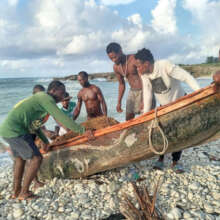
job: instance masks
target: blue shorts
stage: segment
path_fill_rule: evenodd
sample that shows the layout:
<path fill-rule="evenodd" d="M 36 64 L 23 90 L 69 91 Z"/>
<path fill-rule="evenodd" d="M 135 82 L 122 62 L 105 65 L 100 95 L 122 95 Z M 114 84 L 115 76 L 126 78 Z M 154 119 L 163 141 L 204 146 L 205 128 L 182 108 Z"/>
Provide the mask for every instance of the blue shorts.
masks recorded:
<path fill-rule="evenodd" d="M 42 156 L 39 150 L 35 144 L 34 141 L 34 136 L 30 135 L 32 134 L 27 134 L 22 136 L 10 138 L 4 138 L 4 139 L 10 146 L 12 153 L 14 157 L 20 157 L 24 160 L 26 160 L 30 159 L 34 156 L 38 156 L 42 157 Z"/>

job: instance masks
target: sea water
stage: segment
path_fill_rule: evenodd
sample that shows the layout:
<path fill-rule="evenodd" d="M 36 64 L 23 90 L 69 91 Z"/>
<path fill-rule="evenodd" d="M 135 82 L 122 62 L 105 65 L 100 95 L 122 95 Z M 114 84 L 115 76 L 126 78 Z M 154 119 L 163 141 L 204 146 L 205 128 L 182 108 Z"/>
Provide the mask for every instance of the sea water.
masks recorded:
<path fill-rule="evenodd" d="M 32 91 L 35 84 L 42 84 L 46 89 L 48 85 L 52 80 L 52 78 L 2 78 L 0 81 L 0 125 L 7 116 L 8 113 L 16 103 L 25 98 L 32 95 Z M 122 107 L 124 111 L 121 113 L 117 113 L 116 109 L 118 94 L 118 82 L 108 82 L 102 79 L 90 80 L 90 83 L 98 86 L 101 90 L 105 99 L 107 105 L 108 111 L 108 116 L 114 118 L 120 122 L 123 122 L 125 119 L 125 109 L 126 99 L 129 87 L 126 83 L 126 89 L 122 103 Z M 81 88 L 80 84 L 76 81 L 64 81 L 66 89 L 72 97 L 72 101 L 77 102 L 77 94 Z M 205 87 L 211 83 L 211 78 L 207 77 L 208 78 L 199 78 L 197 79 L 201 87 Z M 83 105 L 79 116 L 76 122 L 80 123 L 86 120 L 86 115 L 85 106 Z M 10 159 L 7 153 L 3 153 L 5 154 L 0 154 L 0 165 L 6 164 Z M 53 130 L 56 123 L 51 116 L 46 125 L 46 127 Z M 183 87 L 187 93 L 193 92 L 192 91 L 187 84 L 183 83 Z M 0 142 L 4 142 L 0 137 Z"/>

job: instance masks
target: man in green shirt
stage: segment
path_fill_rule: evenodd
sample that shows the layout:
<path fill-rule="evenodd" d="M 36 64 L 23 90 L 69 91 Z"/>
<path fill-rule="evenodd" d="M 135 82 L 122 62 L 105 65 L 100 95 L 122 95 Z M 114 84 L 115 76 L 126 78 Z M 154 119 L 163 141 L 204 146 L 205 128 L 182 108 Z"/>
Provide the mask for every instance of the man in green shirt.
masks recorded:
<path fill-rule="evenodd" d="M 41 130 L 41 123 L 39 123 L 39 119 L 44 120 L 45 116 L 49 114 L 65 127 L 80 134 L 84 134 L 90 139 L 94 138 L 93 134 L 90 130 L 85 132 L 85 128 L 79 125 L 75 122 L 71 120 L 57 107 L 56 103 L 62 101 L 65 93 L 65 85 L 59 81 L 52 81 L 48 87 L 47 93 L 43 92 L 39 92 L 21 101 L 13 107 L 13 108 L 9 113 L 6 119 L 0 127 L 0 134 L 9 144 L 14 157 L 14 176 L 13 193 L 12 197 L 20 200 L 31 199 L 36 197 L 29 189 L 31 182 L 36 176 L 42 161 L 42 156 L 34 142 L 31 131 L 34 131 L 42 140 L 45 144 L 43 147 L 45 151 L 48 151 L 48 146 L 49 142 Z M 28 166 L 25 168 L 26 160 L 29 160 Z M 23 185 L 22 183 L 23 173 L 24 174 Z"/>

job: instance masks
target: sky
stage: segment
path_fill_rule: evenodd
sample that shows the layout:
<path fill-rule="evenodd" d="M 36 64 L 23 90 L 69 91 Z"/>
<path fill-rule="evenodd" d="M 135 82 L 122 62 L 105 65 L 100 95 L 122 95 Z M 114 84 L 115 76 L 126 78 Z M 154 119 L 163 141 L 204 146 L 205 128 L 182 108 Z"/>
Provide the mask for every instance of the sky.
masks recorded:
<path fill-rule="evenodd" d="M 218 52 L 220 48 L 220 0 L 64 0 L 0 0 L 0 77 L 44 77 L 65 76 L 78 73 L 83 70 L 89 73 L 106 72 L 112 72 L 113 63 L 108 58 L 105 51 L 107 45 L 111 42 L 118 42 L 122 47 L 124 54 L 135 53 L 144 47 L 150 49 L 156 59 L 168 59 L 177 64 L 193 64 L 205 62 L 207 56 L 218 56 Z"/>

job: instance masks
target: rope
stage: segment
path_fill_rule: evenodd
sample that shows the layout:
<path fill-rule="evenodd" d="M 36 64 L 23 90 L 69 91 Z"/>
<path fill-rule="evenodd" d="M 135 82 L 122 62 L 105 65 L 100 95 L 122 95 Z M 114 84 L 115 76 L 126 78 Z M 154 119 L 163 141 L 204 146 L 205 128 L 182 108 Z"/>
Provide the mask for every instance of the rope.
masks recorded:
<path fill-rule="evenodd" d="M 152 120 L 149 130 L 149 144 L 150 150 L 154 153 L 158 155 L 163 155 L 166 151 L 168 148 L 169 144 L 168 140 L 159 124 L 157 114 L 157 108 L 155 108 L 155 118 L 156 119 Z M 160 151 L 156 150 L 155 146 L 152 143 L 152 132 L 153 128 L 158 128 L 162 136 L 163 140 L 163 146 L 162 151 Z"/>

